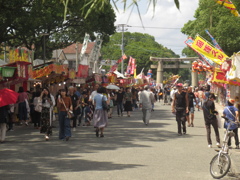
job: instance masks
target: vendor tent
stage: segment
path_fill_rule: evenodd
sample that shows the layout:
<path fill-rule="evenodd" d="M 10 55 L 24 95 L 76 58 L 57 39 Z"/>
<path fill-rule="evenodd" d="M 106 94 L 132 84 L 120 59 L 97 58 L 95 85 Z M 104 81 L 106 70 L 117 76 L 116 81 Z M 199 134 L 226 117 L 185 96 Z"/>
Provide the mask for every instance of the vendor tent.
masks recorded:
<path fill-rule="evenodd" d="M 44 60 L 39 59 L 35 59 L 33 62 L 33 66 L 35 66 L 39 65 L 44 64 Z"/>

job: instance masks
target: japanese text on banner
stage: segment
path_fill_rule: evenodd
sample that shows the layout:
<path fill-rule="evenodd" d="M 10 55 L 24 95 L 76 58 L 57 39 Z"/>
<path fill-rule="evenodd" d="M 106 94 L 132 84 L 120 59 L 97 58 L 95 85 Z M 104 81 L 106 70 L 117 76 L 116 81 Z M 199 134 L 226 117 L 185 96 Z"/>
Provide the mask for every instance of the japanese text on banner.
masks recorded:
<path fill-rule="evenodd" d="M 197 36 L 195 40 L 192 45 L 192 46 L 197 52 L 202 54 L 214 62 L 220 65 L 221 65 L 224 60 L 228 57 L 225 53 L 216 48 L 215 48 L 209 43 L 203 39 L 199 36 Z"/>

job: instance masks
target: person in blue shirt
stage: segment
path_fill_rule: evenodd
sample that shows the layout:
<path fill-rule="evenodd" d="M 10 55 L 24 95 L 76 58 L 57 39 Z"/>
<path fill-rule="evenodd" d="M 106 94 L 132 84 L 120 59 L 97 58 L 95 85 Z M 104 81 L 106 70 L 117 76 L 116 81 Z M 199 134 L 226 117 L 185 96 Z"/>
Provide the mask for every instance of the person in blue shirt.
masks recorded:
<path fill-rule="evenodd" d="M 223 115 L 224 116 L 230 120 L 231 121 L 238 122 L 239 124 L 238 114 L 238 110 L 237 108 L 233 106 L 235 102 L 235 100 L 233 99 L 229 99 L 227 103 L 227 106 L 224 108 Z M 229 129 L 233 131 L 235 135 L 234 137 L 235 139 L 236 149 L 239 149 L 239 145 L 238 128 L 238 124 L 232 124 Z M 224 126 L 225 129 L 227 129 L 227 128 L 229 124 L 229 123 L 225 121 Z M 228 142 L 228 146 L 231 146 L 231 137 L 230 137 Z"/>
<path fill-rule="evenodd" d="M 107 125 L 108 121 L 108 117 L 107 110 L 104 110 L 102 105 L 102 101 L 106 101 L 108 105 L 110 101 L 104 94 L 106 94 L 106 89 L 105 87 L 101 87 L 97 89 L 97 93 L 94 97 L 94 102 L 95 110 L 93 116 L 93 122 L 94 126 L 96 129 L 96 137 L 99 137 L 99 131 L 101 132 L 100 137 L 104 137 L 103 133 L 104 129 Z"/>

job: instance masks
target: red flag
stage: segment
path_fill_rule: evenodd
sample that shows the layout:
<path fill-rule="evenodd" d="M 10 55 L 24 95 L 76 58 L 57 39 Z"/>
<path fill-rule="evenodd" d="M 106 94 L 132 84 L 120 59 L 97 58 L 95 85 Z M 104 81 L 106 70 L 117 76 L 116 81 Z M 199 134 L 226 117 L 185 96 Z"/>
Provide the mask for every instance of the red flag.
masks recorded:
<path fill-rule="evenodd" d="M 132 58 L 132 60 L 131 64 L 132 62 L 131 67 L 131 73 L 129 74 L 134 74 L 134 71 L 136 67 L 136 59 Z"/>
<path fill-rule="evenodd" d="M 118 60 L 116 63 L 117 64 L 114 64 L 111 68 L 109 72 L 113 72 L 117 69 L 118 65 L 119 64 L 125 59 L 127 59 L 127 56 L 125 54 L 119 59 Z"/>
<path fill-rule="evenodd" d="M 127 74 L 131 74 L 132 64 L 132 60 L 134 59 L 130 56 L 127 68 L 126 72 Z"/>
<path fill-rule="evenodd" d="M 89 66 L 87 65 L 81 65 L 81 63 L 78 67 L 78 70 L 77 77 L 86 78 L 88 77 L 88 72 Z"/>

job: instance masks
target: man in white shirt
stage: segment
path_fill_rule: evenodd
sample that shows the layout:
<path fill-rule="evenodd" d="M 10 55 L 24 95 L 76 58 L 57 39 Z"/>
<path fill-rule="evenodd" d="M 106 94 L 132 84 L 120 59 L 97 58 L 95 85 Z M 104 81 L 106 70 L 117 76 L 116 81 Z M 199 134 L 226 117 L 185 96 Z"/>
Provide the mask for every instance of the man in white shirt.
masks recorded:
<path fill-rule="evenodd" d="M 174 95 L 177 91 L 176 87 L 174 86 L 171 90 L 170 95 L 171 101 L 173 104 Z M 171 103 L 171 105 L 172 105 L 172 104 Z"/>
<path fill-rule="evenodd" d="M 140 105 L 139 103 L 140 108 L 142 108 L 143 116 L 143 121 L 145 125 L 148 125 L 149 124 L 149 120 L 151 116 L 152 105 L 154 104 L 154 99 L 153 92 L 152 94 L 149 90 L 149 86 L 145 84 L 144 89 L 139 95 L 139 101 Z"/>
<path fill-rule="evenodd" d="M 97 93 L 97 89 L 99 88 L 99 84 L 96 84 L 94 87 L 94 92 L 93 90 L 89 98 L 89 101 L 93 103 L 91 104 L 94 104 L 94 97 Z"/>

